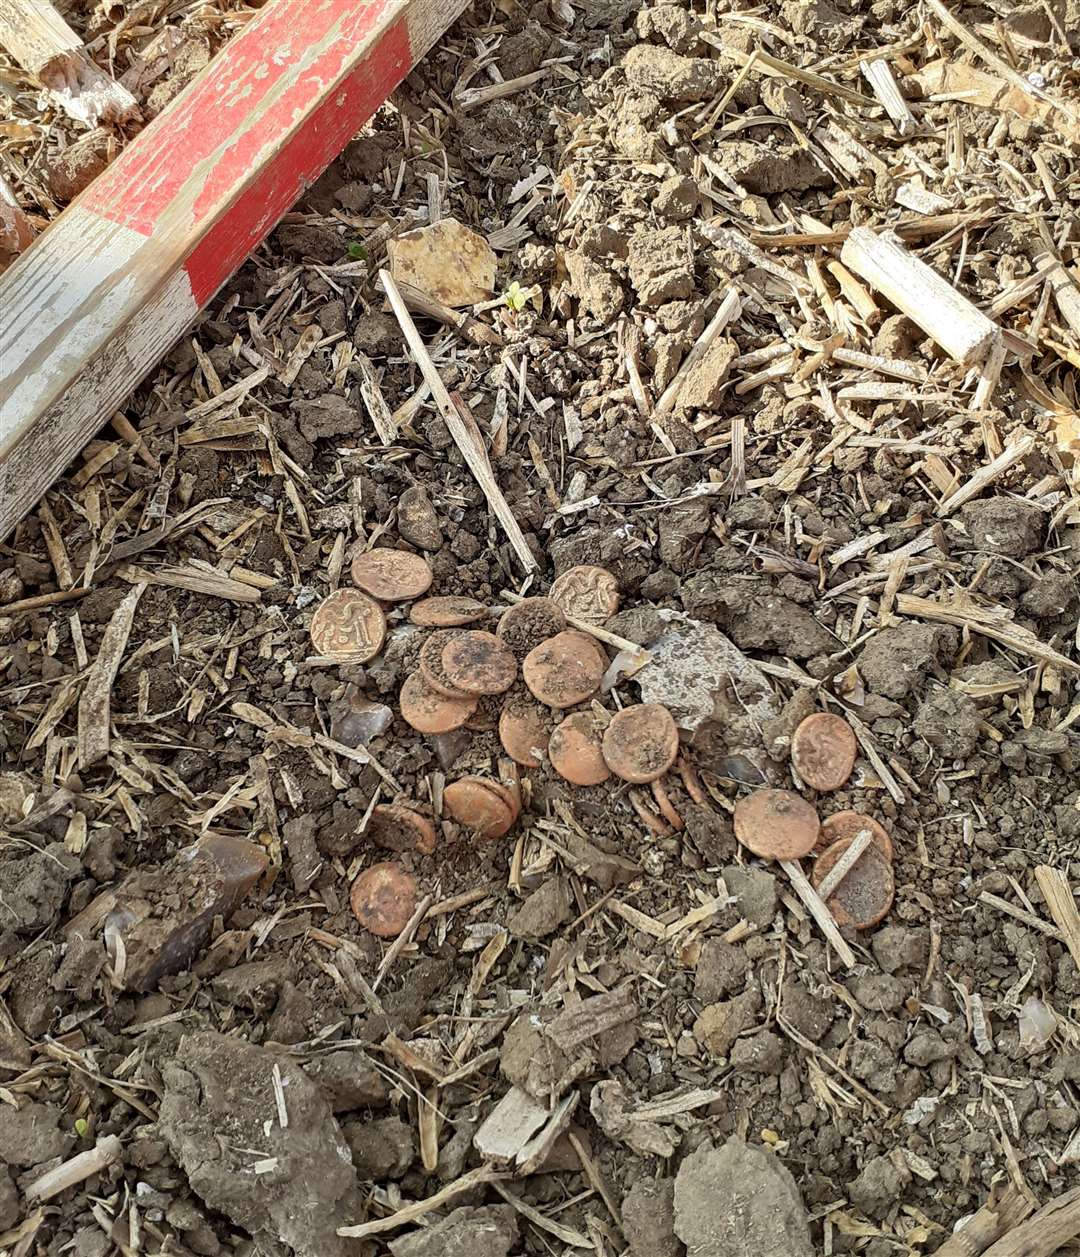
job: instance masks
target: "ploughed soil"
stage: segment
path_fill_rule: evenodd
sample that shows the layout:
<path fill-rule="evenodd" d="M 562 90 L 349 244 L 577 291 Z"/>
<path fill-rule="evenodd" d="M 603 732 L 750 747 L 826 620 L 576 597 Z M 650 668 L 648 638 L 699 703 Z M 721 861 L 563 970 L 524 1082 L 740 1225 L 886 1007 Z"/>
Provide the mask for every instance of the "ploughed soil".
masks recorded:
<path fill-rule="evenodd" d="M 1079 14 L 1073 0 L 953 6 L 965 33 L 1005 65 L 989 64 L 927 7 L 817 0 L 766 5 L 488 0 L 474 6 L 250 260 L 123 408 L 139 439 L 107 427 L 0 550 L 0 1254 L 290 1254 L 596 1254 L 931 1253 L 995 1191 L 1036 1208 L 1080 1184 L 1080 973 L 1068 930 L 1080 830 L 1080 433 L 1076 421 L 1080 331 L 1038 270 L 1048 251 L 1075 277 Z M 547 766 L 517 772 L 523 814 L 509 836 L 486 843 L 442 813 L 442 788 L 462 775 L 508 776 L 492 703 L 455 733 L 425 738 L 400 719 L 396 697 L 427 633 L 391 604 L 385 648 L 367 665 L 336 664 L 312 655 L 310 617 L 373 544 L 426 554 L 436 594 L 468 595 L 498 613 L 579 563 L 604 566 L 617 578 L 622 607 L 604 626 L 614 682 L 596 701 L 608 712 L 640 700 L 667 703 L 681 720 L 685 772 L 664 779 L 681 830 L 665 820 L 647 786 L 571 786 Z M 856 964 L 841 963 L 781 867 L 752 857 L 733 837 L 732 805 L 761 782 L 802 790 L 821 815 L 852 808 L 878 818 L 894 845 L 895 903 L 879 927 L 847 936 Z M 474 415 L 497 483 L 539 566 L 528 577 L 432 400 L 376 279 L 390 239 L 434 218 L 454 217 L 495 249 L 496 289 L 457 326 L 415 315 L 437 370 Z M 839 261 L 849 227 L 886 228 L 1003 329 L 1004 366 L 988 387 Z M 793 779 L 787 751 L 794 725 L 815 709 L 844 713 L 860 735 L 856 772 L 839 792 L 817 795 Z M 402 947 L 363 931 L 348 908 L 352 879 L 382 859 L 400 860 L 430 908 Z M 258 843 L 268 866 L 231 913 L 220 883 L 176 853 L 215 836 Z M 408 801 L 437 823 L 433 853 L 381 849 L 366 829 L 372 804 Z M 48 1169 L 100 1147 L 104 1168 L 42 1202 L 34 1186 Z M 885 60 L 914 120 L 901 134 L 861 69 Z M 152 962 L 196 907 L 205 917 L 180 971 L 158 976 Z M 337 1235 L 451 1187 L 445 1202 L 365 1239 Z M 739 310 L 698 361 L 686 358 L 730 291 Z M 137 893 L 148 919 L 131 935 L 113 911 Z M 519 1122 L 501 1142 L 483 1124 L 498 1103 Z M 378 435 L 376 391 L 393 417 L 390 442 Z M 1065 906 L 1046 890 L 1055 872 L 1066 878 Z M 633 643 L 653 653 L 635 672 Z"/>

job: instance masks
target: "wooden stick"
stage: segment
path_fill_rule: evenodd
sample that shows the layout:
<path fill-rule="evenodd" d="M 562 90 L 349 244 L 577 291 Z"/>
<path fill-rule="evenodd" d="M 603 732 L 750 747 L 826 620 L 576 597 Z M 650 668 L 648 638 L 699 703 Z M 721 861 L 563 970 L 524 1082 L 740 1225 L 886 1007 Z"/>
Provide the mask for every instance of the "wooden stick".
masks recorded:
<path fill-rule="evenodd" d="M 464 0 L 270 0 L 247 25 L 0 278 L 0 541 L 35 502 L 87 440 L 190 324 L 210 298 L 359 129 L 466 5 Z"/>
<path fill-rule="evenodd" d="M 1050 1257 L 1080 1233 L 1080 1186 L 1057 1197 L 985 1250 L 984 1257 Z"/>
<path fill-rule="evenodd" d="M 781 866 L 787 874 L 795 890 L 814 918 L 822 932 L 845 966 L 851 968 L 856 964 L 856 957 L 841 935 L 829 909 L 806 877 L 798 861 L 781 861 Z"/>
<path fill-rule="evenodd" d="M 105 123 L 119 125 L 139 115 L 138 102 L 130 92 L 102 71 L 83 50 L 82 41 L 47 0 L 0 0 L 0 43 L 26 71 L 38 78 L 69 116 L 91 127 Z"/>
<path fill-rule="evenodd" d="M 857 835 L 855 839 L 822 881 L 817 889 L 818 897 L 827 905 L 829 900 L 873 840 L 872 831 L 864 830 Z"/>
<path fill-rule="evenodd" d="M 716 312 L 689 352 L 673 378 L 657 402 L 654 411 L 656 415 L 664 414 L 674 406 L 679 393 L 689 374 L 704 357 L 719 334 L 728 324 L 738 318 L 741 311 L 741 302 L 737 289 L 729 288 Z"/>
<path fill-rule="evenodd" d="M 339 1227 L 336 1234 L 345 1237 L 362 1238 L 399 1228 L 439 1208 L 453 1199 L 479 1186 L 496 1182 L 509 1176 L 488 1166 L 481 1166 L 463 1175 L 426 1199 L 407 1205 L 386 1217 L 355 1225 Z"/>
<path fill-rule="evenodd" d="M 897 239 L 885 234 L 879 235 L 866 227 L 857 227 L 850 232 L 841 252 L 841 260 L 927 333 L 952 357 L 963 364 L 970 365 L 985 356 L 996 329 L 991 320 L 933 269 L 911 254 Z"/>
<path fill-rule="evenodd" d="M 1076 966 L 1080 970 L 1080 913 L 1077 909 L 1073 893 L 1065 874 L 1058 869 L 1045 865 L 1035 867 L 1035 877 L 1046 903 L 1049 912 L 1064 939 Z"/>
<path fill-rule="evenodd" d="M 943 500 L 938 507 L 936 513 L 940 516 L 947 515 L 982 492 L 987 486 L 998 478 L 1008 469 L 1031 453 L 1035 446 L 1035 439 L 1033 435 L 1027 434 L 1008 447 L 995 459 L 977 472 L 963 485 Z"/>
<path fill-rule="evenodd" d="M 1061 316 L 1076 335 L 1080 338 L 1080 287 L 1057 255 L 1046 252 L 1035 257 L 1034 262 L 1044 273 L 1050 284 L 1052 294 Z"/>
<path fill-rule="evenodd" d="M 490 508 L 502 526 L 526 573 L 538 570 L 539 564 L 530 549 L 510 508 L 496 482 L 484 449 L 462 418 L 432 360 L 393 278 L 384 268 L 379 273 L 381 283 L 404 335 L 440 413 L 474 477 L 484 493 Z"/>
<path fill-rule="evenodd" d="M 996 1186 L 990 1198 L 965 1224 L 960 1230 L 948 1237 L 937 1251 L 936 1257 L 980 1257 L 989 1246 L 1026 1218 L 1032 1211 L 1031 1201 L 1011 1182 L 999 1193 Z"/>
<path fill-rule="evenodd" d="M 874 104 L 873 100 L 852 89 L 848 88 L 812 71 L 806 70 L 774 57 L 758 49 L 752 54 L 746 53 L 732 45 L 727 44 L 713 32 L 702 32 L 701 39 L 722 51 L 728 57 L 743 65 L 753 58 L 754 69 L 768 76 L 785 78 L 802 83 L 828 95 L 834 95 L 854 105 L 868 107 Z"/>
<path fill-rule="evenodd" d="M 905 137 L 914 133 L 917 125 L 916 120 L 909 107 L 899 91 L 888 61 L 880 57 L 860 62 L 860 69 L 870 85 L 876 97 L 896 126 L 900 135 Z"/>
<path fill-rule="evenodd" d="M 26 1200 L 31 1203 L 43 1202 L 99 1172 L 119 1160 L 122 1148 L 120 1139 L 115 1134 L 100 1139 L 95 1147 L 76 1155 L 34 1180 L 26 1189 Z"/>

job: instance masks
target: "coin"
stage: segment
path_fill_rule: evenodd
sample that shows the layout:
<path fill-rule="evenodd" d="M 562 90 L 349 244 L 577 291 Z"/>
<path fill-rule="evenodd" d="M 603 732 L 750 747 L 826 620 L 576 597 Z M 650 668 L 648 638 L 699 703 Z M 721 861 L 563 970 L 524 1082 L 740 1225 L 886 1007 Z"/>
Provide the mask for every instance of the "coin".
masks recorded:
<path fill-rule="evenodd" d="M 602 751 L 603 729 L 591 712 L 582 711 L 570 715 L 557 726 L 550 739 L 548 753 L 552 767 L 567 781 L 578 786 L 591 786 L 600 784 L 611 775 Z"/>
<path fill-rule="evenodd" d="M 646 783 L 661 777 L 673 764 L 678 754 L 679 744 L 678 730 L 671 714 L 666 707 L 654 702 L 627 707 L 613 717 L 604 734 L 602 744 L 603 756 L 609 768 L 624 780 L 635 783 Z"/>
<path fill-rule="evenodd" d="M 856 738 L 849 724 L 838 715 L 819 712 L 807 717 L 798 725 L 792 738 L 791 751 L 792 764 L 801 778 L 810 788 L 820 791 L 833 791 L 843 786 L 850 776 L 853 769 L 857 750 Z"/>
<path fill-rule="evenodd" d="M 419 669 L 428 685 L 438 693 L 454 698 L 466 698 L 470 696 L 467 692 L 453 685 L 446 676 L 442 661 L 442 652 L 446 645 L 463 630 L 459 629 L 440 629 L 430 634 L 421 648 L 417 661 Z"/>
<path fill-rule="evenodd" d="M 309 632 L 317 656 L 343 662 L 363 663 L 375 657 L 382 648 L 386 631 L 386 620 L 381 608 L 374 600 L 358 590 L 343 588 L 332 593 L 322 602 L 313 615 Z"/>
<path fill-rule="evenodd" d="M 471 598 L 451 595 L 428 597 L 414 603 L 409 610 L 409 618 L 412 623 L 420 626 L 444 628 L 466 625 L 486 617 L 489 611 L 485 605 Z"/>
<path fill-rule="evenodd" d="M 449 683 L 471 694 L 486 695 L 503 693 L 512 686 L 517 675 L 517 663 L 511 651 L 493 634 L 476 630 L 468 630 L 460 633 L 445 645 L 442 654 L 442 666 Z"/>
<path fill-rule="evenodd" d="M 559 709 L 574 706 L 593 695 L 598 689 L 607 664 L 601 664 L 598 652 L 583 644 L 580 635 L 565 630 L 528 652 L 522 666 L 523 677 L 529 689 L 538 700 L 548 706 Z"/>
<path fill-rule="evenodd" d="M 859 930 L 871 928 L 882 920 L 892 906 L 895 890 L 892 866 L 875 845 L 871 844 L 858 859 L 826 902 L 838 926 L 850 925 Z M 812 883 L 817 889 L 854 840 L 847 838 L 832 844 L 816 859 L 811 878 Z"/>
<path fill-rule="evenodd" d="M 867 815 L 853 811 L 840 811 L 822 819 L 817 848 L 821 850 L 841 840 L 853 839 L 866 830 L 870 831 L 873 843 L 891 863 L 894 857 L 893 845 L 888 833 L 878 821 Z"/>
<path fill-rule="evenodd" d="M 446 786 L 443 792 L 444 806 L 449 814 L 462 825 L 474 831 L 483 838 L 492 839 L 504 836 L 511 828 L 516 818 L 513 808 L 501 794 L 492 788 L 492 784 L 479 777 L 468 776 Z"/>
<path fill-rule="evenodd" d="M 446 733 L 459 728 L 469 719 L 477 705 L 477 699 L 471 696 L 460 699 L 445 696 L 431 689 L 420 672 L 414 672 L 403 683 L 399 696 L 399 703 L 402 716 L 411 727 L 424 734 Z"/>
<path fill-rule="evenodd" d="M 437 840 L 435 828 L 431 821 L 409 806 L 399 804 L 377 805 L 372 811 L 366 832 L 378 846 L 395 851 L 416 851 L 422 854 L 431 854 L 435 849 Z"/>
<path fill-rule="evenodd" d="M 601 567 L 590 565 L 581 565 L 572 568 L 556 579 L 550 590 L 550 598 L 559 605 L 565 614 L 592 624 L 601 624 L 617 612 L 619 604 L 618 584 L 612 573 Z"/>
<path fill-rule="evenodd" d="M 378 937 L 391 938 L 397 937 L 408 923 L 416 909 L 417 891 L 415 879 L 398 864 L 387 862 L 374 865 L 360 873 L 354 882 L 350 894 L 350 906 L 355 917 L 362 927 Z"/>
<path fill-rule="evenodd" d="M 530 651 L 547 639 L 566 629 L 567 621 L 562 609 L 550 598 L 535 597 L 522 599 L 503 613 L 495 632 L 520 661 Z"/>
<path fill-rule="evenodd" d="M 508 700 L 500 715 L 498 726 L 500 741 L 507 754 L 517 763 L 527 768 L 540 768 L 549 741 L 551 721 L 547 710 L 523 695 Z"/>
<path fill-rule="evenodd" d="M 433 575 L 431 567 L 424 558 L 411 552 L 386 548 L 375 548 L 355 556 L 351 569 L 353 582 L 361 590 L 383 601 L 394 602 L 414 599 L 426 592 L 432 583 Z"/>
<path fill-rule="evenodd" d="M 798 860 L 814 848 L 820 826 L 816 810 L 800 796 L 792 791 L 766 788 L 741 797 L 736 804 L 733 817 L 735 836 L 739 842 L 764 859 Z"/>

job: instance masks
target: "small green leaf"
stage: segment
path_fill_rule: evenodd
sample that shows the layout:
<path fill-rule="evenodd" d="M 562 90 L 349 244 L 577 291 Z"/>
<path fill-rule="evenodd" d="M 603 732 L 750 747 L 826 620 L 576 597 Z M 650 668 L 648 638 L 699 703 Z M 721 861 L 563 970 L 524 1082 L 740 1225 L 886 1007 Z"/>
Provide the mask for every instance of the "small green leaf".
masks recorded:
<path fill-rule="evenodd" d="M 358 242 L 353 242 L 349 244 L 347 252 L 350 258 L 357 260 L 362 260 L 367 261 L 369 257 L 368 251 L 364 245 Z"/>
<path fill-rule="evenodd" d="M 84 1118 L 77 1118 L 74 1123 L 75 1130 L 80 1138 L 85 1138 L 89 1130 L 89 1122 Z"/>
<path fill-rule="evenodd" d="M 508 307 L 515 311 L 519 311 L 524 308 L 527 299 L 526 294 L 521 288 L 519 282 L 515 280 L 511 282 L 504 296 L 504 300 Z"/>

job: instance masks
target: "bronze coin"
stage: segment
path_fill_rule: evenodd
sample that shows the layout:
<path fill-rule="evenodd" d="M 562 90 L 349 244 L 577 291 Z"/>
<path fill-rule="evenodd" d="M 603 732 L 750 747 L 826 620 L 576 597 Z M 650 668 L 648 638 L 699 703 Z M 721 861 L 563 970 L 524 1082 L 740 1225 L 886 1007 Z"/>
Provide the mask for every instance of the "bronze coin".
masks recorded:
<path fill-rule="evenodd" d="M 421 673 L 415 671 L 403 683 L 399 696 L 399 703 L 402 716 L 411 727 L 424 734 L 447 733 L 463 726 L 475 710 L 478 700 L 471 696 L 460 699 L 452 698 L 434 691 L 427 683 Z"/>
<path fill-rule="evenodd" d="M 508 833 L 516 818 L 514 811 L 504 796 L 492 788 L 492 783 L 477 777 L 469 776 L 447 785 L 443 792 L 443 802 L 448 813 L 458 822 L 487 840 L 501 837 Z"/>
<path fill-rule="evenodd" d="M 550 598 L 559 605 L 566 615 L 593 624 L 601 624 L 617 612 L 619 604 L 618 583 L 612 573 L 603 568 L 591 565 L 581 565 L 570 569 L 558 577 L 551 587 Z"/>
<path fill-rule="evenodd" d="M 386 619 L 381 607 L 371 598 L 355 589 L 342 588 L 329 595 L 320 605 L 313 616 L 309 632 L 317 656 L 343 662 L 362 663 L 374 658 L 382 648 L 386 631 Z"/>
<path fill-rule="evenodd" d="M 419 669 L 428 685 L 438 693 L 454 698 L 462 698 L 475 697 L 453 685 L 446 676 L 442 661 L 442 651 L 449 642 L 463 630 L 460 629 L 441 629 L 429 634 L 422 647 L 417 660 Z"/>
<path fill-rule="evenodd" d="M 488 617 L 488 608 L 483 604 L 468 597 L 448 595 L 428 597 L 414 603 L 409 610 L 409 619 L 414 624 L 425 627 L 446 628 L 463 626 Z"/>
<path fill-rule="evenodd" d="M 869 830 L 872 836 L 872 842 L 891 863 L 894 857 L 893 845 L 888 833 L 878 821 L 868 815 L 852 811 L 842 811 L 830 815 L 822 820 L 817 849 L 821 850 L 842 840 L 855 839 L 862 831 Z"/>
<path fill-rule="evenodd" d="M 664 775 L 676 760 L 679 748 L 678 730 L 671 714 L 666 707 L 654 702 L 627 707 L 613 717 L 603 735 L 602 747 L 604 759 L 611 770 L 622 779 L 634 783 L 648 783 Z"/>
<path fill-rule="evenodd" d="M 512 686 L 517 675 L 517 663 L 511 651 L 493 634 L 476 630 L 468 630 L 462 632 L 447 643 L 442 651 L 442 665 L 448 682 L 471 694 L 488 695 L 503 693 Z"/>
<path fill-rule="evenodd" d="M 839 716 L 828 713 L 816 713 L 807 717 L 798 725 L 792 738 L 791 751 L 792 762 L 801 779 L 811 788 L 820 791 L 833 791 L 842 787 L 851 775 L 857 752 L 857 742 L 851 726 Z"/>
<path fill-rule="evenodd" d="M 852 926 L 858 930 L 865 930 L 879 923 L 891 908 L 894 897 L 894 879 L 891 864 L 875 845 L 871 844 L 858 859 L 826 902 L 838 926 Z M 817 889 L 854 840 L 847 838 L 834 843 L 819 856 L 813 867 L 811 881 Z"/>
<path fill-rule="evenodd" d="M 378 599 L 389 602 L 411 600 L 425 593 L 431 585 L 433 577 L 432 569 L 425 559 L 411 552 L 380 547 L 358 554 L 352 564 L 352 579 L 358 588 Z"/>
<path fill-rule="evenodd" d="M 601 669 L 601 677 L 606 672 L 609 665 L 609 660 L 602 643 L 590 634 L 581 630 L 572 628 L 565 630 L 568 637 L 581 643 L 582 651 L 591 651 L 595 656 Z"/>
<path fill-rule="evenodd" d="M 530 691 L 540 702 L 557 709 L 572 707 L 592 696 L 598 689 L 607 664 L 601 664 L 598 652 L 584 645 L 580 635 L 565 631 L 534 648 L 526 657 L 522 666 L 523 677 Z"/>
<path fill-rule="evenodd" d="M 431 854 L 435 849 L 437 840 L 434 826 L 430 820 L 409 806 L 399 804 L 377 805 L 372 811 L 366 832 L 378 846 L 395 851 L 416 851 L 422 854 Z"/>
<path fill-rule="evenodd" d="M 793 791 L 765 788 L 744 796 L 737 801 L 733 818 L 735 835 L 738 841 L 760 857 L 775 860 L 797 860 L 808 854 L 814 847 L 820 826 L 816 810 L 800 796 Z"/>
<path fill-rule="evenodd" d="M 521 696 L 508 700 L 500 715 L 498 727 L 501 744 L 512 760 L 526 768 L 538 768 L 542 765 L 544 753 L 550 737 L 551 723 L 548 711 L 530 699 Z"/>
<path fill-rule="evenodd" d="M 503 613 L 496 629 L 496 634 L 514 654 L 521 661 L 533 648 L 567 628 L 567 620 L 562 610 L 551 598 L 533 597 L 522 599 Z"/>
<path fill-rule="evenodd" d="M 550 739 L 548 753 L 552 767 L 569 783 L 583 787 L 597 785 L 608 779 L 611 773 L 602 751 L 603 728 L 591 712 L 582 711 L 570 715 L 557 726 Z"/>
<path fill-rule="evenodd" d="M 350 894 L 350 906 L 357 921 L 367 930 L 378 937 L 396 938 L 408 923 L 416 909 L 417 891 L 415 879 L 397 863 L 386 862 L 374 865 L 360 873 L 354 882 Z"/>

